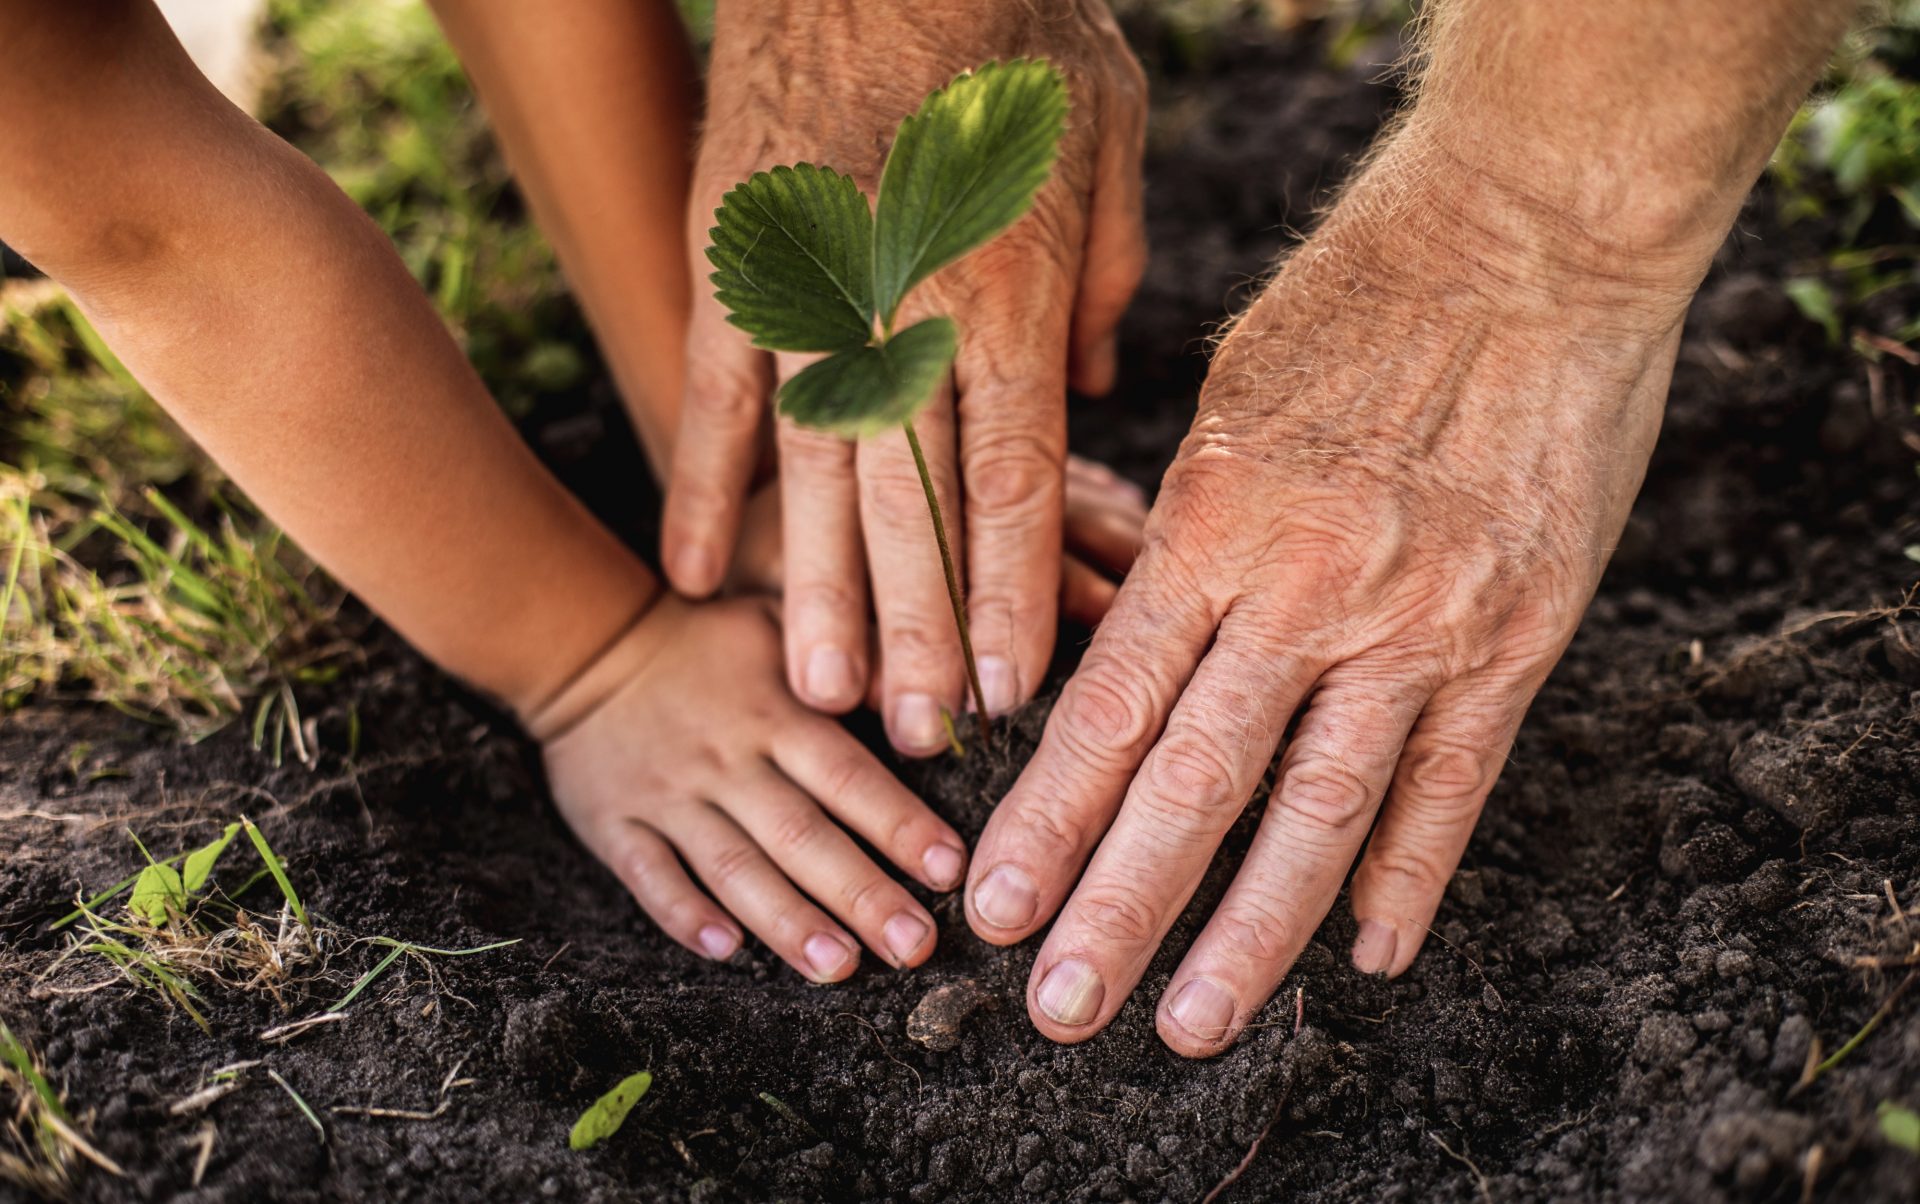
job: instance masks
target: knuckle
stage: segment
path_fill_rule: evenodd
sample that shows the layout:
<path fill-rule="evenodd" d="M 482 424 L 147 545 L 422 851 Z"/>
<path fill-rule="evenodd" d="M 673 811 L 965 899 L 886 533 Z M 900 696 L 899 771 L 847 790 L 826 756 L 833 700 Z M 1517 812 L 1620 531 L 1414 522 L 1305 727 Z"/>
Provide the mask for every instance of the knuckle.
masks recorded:
<path fill-rule="evenodd" d="M 1181 813 L 1212 810 L 1230 797 L 1234 783 L 1233 768 L 1217 741 L 1199 733 L 1183 732 L 1163 739 L 1148 759 L 1145 776 L 1152 794 L 1161 796 L 1170 811 Z"/>
<path fill-rule="evenodd" d="M 847 755 L 835 759 L 824 768 L 821 784 L 828 802 L 844 800 L 860 795 L 871 780 L 871 775 L 876 767 L 870 762 L 861 757 Z"/>
<path fill-rule="evenodd" d="M 785 592 L 790 615 L 815 619 L 830 618 L 838 625 L 852 626 L 863 623 L 866 607 L 865 591 L 848 585 L 843 579 L 815 574 L 803 560 L 793 565 Z"/>
<path fill-rule="evenodd" d="M 1447 742 L 1435 742 L 1414 750 L 1406 757 L 1404 785 L 1409 795 L 1424 805 L 1435 805 L 1464 810 L 1474 808 L 1491 784 L 1481 751 L 1462 744 Z"/>
<path fill-rule="evenodd" d="M 980 515 L 1026 514 L 1061 492 L 1064 486 L 1064 449 L 1054 440 L 1033 432 L 1008 430 L 969 443 L 962 463 L 970 512 Z"/>
<path fill-rule="evenodd" d="M 841 438 L 797 428 L 790 419 L 782 419 L 779 446 L 781 468 L 784 473 L 804 475 L 841 475 L 850 471 L 853 461 L 853 445 Z"/>
<path fill-rule="evenodd" d="M 1139 764 L 1153 735 L 1154 709 L 1143 681 L 1117 669 L 1084 670 L 1068 683 L 1057 709 L 1059 738 L 1070 745 L 1082 760 L 1100 766 L 1133 766 Z"/>
<path fill-rule="evenodd" d="M 1364 824 L 1372 811 L 1372 792 L 1367 784 L 1354 772 L 1327 755 L 1301 759 L 1288 766 L 1275 793 L 1276 805 L 1284 815 L 1314 830 L 1345 831 Z"/>
<path fill-rule="evenodd" d="M 873 916 L 884 910 L 891 910 L 892 897 L 898 890 L 890 880 L 878 873 L 864 873 L 856 876 L 843 884 L 839 892 L 842 915 L 848 916 Z"/>
<path fill-rule="evenodd" d="M 765 394 L 759 383 L 731 374 L 722 374 L 703 377 L 690 381 L 687 393 L 688 410 L 715 426 L 730 430 L 757 426 L 765 404 Z"/>
<path fill-rule="evenodd" d="M 1376 849 L 1368 858 L 1364 873 L 1371 887 L 1389 898 L 1436 898 L 1443 892 L 1451 873 L 1417 849 L 1397 844 Z"/>
<path fill-rule="evenodd" d="M 862 491 L 866 510 L 876 516 L 898 516 L 902 519 L 919 514 L 921 521 L 915 535 L 924 538 L 926 502 L 924 488 L 918 476 L 910 471 L 903 472 L 889 469 L 863 474 Z M 945 511 L 947 498 L 943 497 L 942 502 Z"/>
<path fill-rule="evenodd" d="M 1263 901 L 1243 898 L 1230 910 L 1224 910 L 1211 921 L 1212 936 L 1230 963 L 1248 963 L 1271 966 L 1290 961 L 1292 954 L 1292 940 L 1282 919 Z"/>
<path fill-rule="evenodd" d="M 1044 804 L 1034 805 L 1030 803 L 1018 813 L 1014 830 L 1002 844 L 1003 848 L 1026 850 L 1036 864 L 1044 864 L 1051 858 L 1070 855 L 1083 846 L 1087 832 L 1077 813 L 1067 809 Z"/>
<path fill-rule="evenodd" d="M 894 685 L 898 677 L 898 688 L 906 688 L 906 675 L 916 669 L 923 672 L 933 667 L 942 665 L 958 655 L 957 636 L 952 634 L 951 619 L 944 629 L 929 616 L 894 616 L 892 621 L 883 626 L 882 638 L 889 685 Z"/>
<path fill-rule="evenodd" d="M 676 471 L 672 479 L 670 500 L 674 507 L 666 524 L 678 533 L 690 537 L 693 533 L 685 530 L 682 524 L 707 522 L 731 512 L 738 503 L 737 496 L 718 481 L 685 471 Z"/>
<path fill-rule="evenodd" d="M 745 842 L 731 842 L 721 847 L 714 853 L 705 876 L 717 890 L 722 890 L 731 885 L 739 882 L 750 873 L 758 858 L 758 852 Z"/>
<path fill-rule="evenodd" d="M 817 808 L 810 806 L 796 806 L 785 810 L 774 822 L 771 835 L 774 846 L 793 853 L 800 853 L 818 841 L 824 829 L 825 820 Z"/>
<path fill-rule="evenodd" d="M 1075 926 L 1089 932 L 1099 944 L 1137 945 L 1151 942 L 1157 934 L 1156 918 L 1133 896 L 1104 889 L 1092 892 L 1075 905 Z"/>

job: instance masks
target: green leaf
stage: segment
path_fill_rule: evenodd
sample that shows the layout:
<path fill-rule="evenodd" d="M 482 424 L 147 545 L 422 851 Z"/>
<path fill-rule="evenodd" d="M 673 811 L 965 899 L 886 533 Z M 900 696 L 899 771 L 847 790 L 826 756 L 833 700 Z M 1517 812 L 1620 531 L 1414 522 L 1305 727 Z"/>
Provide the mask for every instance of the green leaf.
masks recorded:
<path fill-rule="evenodd" d="M 843 350 L 802 370 L 779 388 L 779 411 L 801 425 L 849 437 L 867 435 L 907 420 L 930 400 L 952 363 L 957 347 L 956 328 L 950 318 L 930 318 L 904 330 L 883 344 Z"/>
<path fill-rule="evenodd" d="M 652 1079 L 650 1072 L 643 1071 L 628 1077 L 590 1106 L 577 1120 L 569 1134 L 569 1147 L 574 1150 L 585 1150 L 603 1141 L 618 1131 L 634 1106 L 648 1092 Z"/>
<path fill-rule="evenodd" d="M 755 346 L 784 351 L 834 351 L 867 343 L 872 335 L 872 219 L 866 197 L 850 177 L 805 163 L 758 173 L 726 194 L 716 214 L 706 255 L 716 269 L 709 278 L 732 323 L 752 334 Z"/>
<path fill-rule="evenodd" d="M 187 854 L 182 877 L 185 890 L 189 892 L 198 892 L 203 888 L 217 860 L 239 831 L 241 824 L 232 823 L 226 826 L 221 836 L 210 843 Z"/>
<path fill-rule="evenodd" d="M 899 128 L 883 172 L 874 224 L 874 302 L 883 322 L 888 324 L 909 289 L 932 273 L 994 237 L 1026 213 L 1053 166 L 1070 103 L 1064 77 L 1044 61 L 1018 60 L 1007 64 L 990 63 L 935 92 Z"/>
<path fill-rule="evenodd" d="M 184 910 L 185 895 L 180 873 L 171 866 L 161 863 L 150 863 L 136 879 L 128 905 L 133 912 L 156 926 L 168 922 L 170 906 Z"/>
<path fill-rule="evenodd" d="M 1825 331 L 1829 342 L 1837 346 L 1841 340 L 1842 322 L 1832 290 L 1821 280 L 1807 277 L 1784 280 L 1782 287 L 1788 297 L 1805 318 L 1821 326 Z"/>
<path fill-rule="evenodd" d="M 1920 1155 L 1920 1113 L 1888 1100 L 1880 1103 L 1878 1107 L 1879 1126 L 1884 1137 L 1891 1143 Z"/>

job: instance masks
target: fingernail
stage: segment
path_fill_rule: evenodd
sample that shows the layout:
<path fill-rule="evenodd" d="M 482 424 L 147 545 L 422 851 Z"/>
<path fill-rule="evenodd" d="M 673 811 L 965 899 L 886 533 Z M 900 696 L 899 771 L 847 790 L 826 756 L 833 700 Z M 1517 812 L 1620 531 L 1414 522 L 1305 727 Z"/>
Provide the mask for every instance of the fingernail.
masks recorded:
<path fill-rule="evenodd" d="M 695 593 L 704 593 L 714 588 L 717 583 L 712 580 L 713 570 L 713 558 L 705 547 L 691 543 L 683 546 L 676 555 L 674 562 L 676 583 L 683 589 Z"/>
<path fill-rule="evenodd" d="M 1057 1023 L 1067 1026 L 1080 1026 L 1089 1023 L 1097 1012 L 1104 996 L 1104 986 L 1097 972 L 1090 966 L 1078 960 L 1065 960 L 1055 965 L 1043 979 L 1036 993 L 1036 1002 L 1042 1012 Z"/>
<path fill-rule="evenodd" d="M 732 957 L 738 947 L 738 940 L 732 932 L 722 926 L 710 924 L 701 928 L 697 935 L 698 942 L 706 954 L 711 958 L 718 961 L 724 961 Z"/>
<path fill-rule="evenodd" d="M 851 658 L 841 649 L 823 646 L 815 648 L 809 655 L 804 680 L 804 685 L 809 701 L 822 705 L 837 705 L 847 702 L 857 690 Z"/>
<path fill-rule="evenodd" d="M 939 889 L 948 890 L 957 885 L 963 871 L 965 859 L 961 851 L 949 845 L 938 844 L 929 847 L 923 855 L 923 865 L 928 881 Z"/>
<path fill-rule="evenodd" d="M 913 752 L 930 752 L 943 747 L 946 742 L 938 705 L 931 695 L 920 693 L 903 694 L 895 703 L 892 737 L 903 750 Z"/>
<path fill-rule="evenodd" d="M 1233 997 L 1218 985 L 1204 978 L 1195 978 L 1184 985 L 1174 997 L 1168 1009 L 1171 1017 L 1190 1034 L 1210 1043 L 1223 1039 L 1231 1026 L 1236 1006 Z"/>
<path fill-rule="evenodd" d="M 1378 920 L 1368 919 L 1361 922 L 1356 940 L 1352 950 L 1352 961 L 1357 970 L 1367 974 L 1384 974 L 1393 963 L 1397 940 L 1396 932 L 1390 925 Z"/>
<path fill-rule="evenodd" d="M 817 977 L 823 980 L 834 978 L 856 954 L 845 943 L 825 933 L 816 933 L 807 939 L 803 948 L 805 958 Z"/>
<path fill-rule="evenodd" d="M 931 931 L 927 922 L 910 913 L 902 912 L 889 919 L 883 929 L 884 941 L 896 964 L 904 964 L 923 944 Z"/>
<path fill-rule="evenodd" d="M 1003 864 L 993 869 L 973 891 L 973 903 L 976 914 L 988 923 L 998 928 L 1019 929 L 1030 923 L 1037 909 L 1037 890 L 1031 878 L 1022 868 L 1009 864 Z"/>
<path fill-rule="evenodd" d="M 985 656 L 978 659 L 977 666 L 986 705 L 991 716 L 999 716 L 1012 709 L 1016 703 L 1018 686 L 1011 663 L 1007 658 L 999 656 Z"/>

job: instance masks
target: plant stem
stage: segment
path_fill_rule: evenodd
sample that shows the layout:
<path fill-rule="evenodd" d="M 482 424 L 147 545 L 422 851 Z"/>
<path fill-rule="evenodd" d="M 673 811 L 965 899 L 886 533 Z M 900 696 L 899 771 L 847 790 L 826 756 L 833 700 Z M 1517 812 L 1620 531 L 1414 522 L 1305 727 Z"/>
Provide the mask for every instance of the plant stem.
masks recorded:
<path fill-rule="evenodd" d="M 940 507 L 920 442 L 911 420 L 907 418 L 902 424 L 912 452 L 933 524 L 952 610 L 958 632 L 966 669 L 979 722 L 983 747 L 991 747 L 991 722 L 976 664 L 964 603 Z"/>

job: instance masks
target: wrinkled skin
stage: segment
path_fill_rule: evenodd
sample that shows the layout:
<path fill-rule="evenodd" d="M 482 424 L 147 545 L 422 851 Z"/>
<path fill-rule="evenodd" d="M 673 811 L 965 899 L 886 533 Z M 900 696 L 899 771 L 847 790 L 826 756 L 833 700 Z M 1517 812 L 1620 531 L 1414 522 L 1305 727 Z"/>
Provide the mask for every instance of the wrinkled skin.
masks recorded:
<path fill-rule="evenodd" d="M 1622 527 L 1656 434 L 1695 267 L 1632 281 L 1612 269 L 1614 249 L 1570 235 L 1564 245 L 1503 248 L 1502 232 L 1461 218 L 1498 204 L 1470 179 L 1398 165 L 1390 154 L 1374 165 L 1321 230 L 1285 266 L 1221 346 L 1188 436 L 1150 514 L 1142 555 L 1050 718 L 1041 747 L 991 821 L 974 854 L 966 907 L 974 931 L 995 944 L 1026 938 L 1059 911 L 1032 971 L 1028 1010 L 1048 1037 L 1076 1042 L 1100 1030 L 1120 1008 L 1287 736 L 1267 809 L 1240 871 L 1160 1000 L 1157 1027 L 1171 1048 L 1195 1057 L 1222 1049 L 1267 1000 L 1325 915 L 1380 813 L 1352 886 L 1358 969 L 1397 975 L 1413 960 L 1529 702 L 1572 635 Z"/>
<path fill-rule="evenodd" d="M 942 0 L 917 6 L 792 3 L 720 5 L 709 77 L 708 117 L 695 171 L 689 228 L 697 281 L 711 270 L 700 257 L 721 195 L 756 170 L 804 159 L 849 173 L 873 196 L 897 122 L 958 73 L 991 60 L 1042 55 L 1066 73 L 1075 106 L 1052 178 L 1029 214 L 997 240 L 935 276 L 908 298 L 900 324 L 932 312 L 954 316 L 963 335 L 951 383 L 915 421 L 966 578 L 972 636 L 989 710 L 1000 713 L 1032 695 L 1050 662 L 1061 583 L 1067 386 L 1104 393 L 1114 378 L 1114 328 L 1145 266 L 1139 187 L 1146 95 L 1140 70 L 1103 5 L 1072 0 Z M 854 443 L 777 423 L 784 558 L 785 657 L 790 688 L 813 707 L 838 714 L 855 707 L 879 679 L 880 708 L 894 747 L 910 755 L 934 754 L 947 746 L 939 711 L 967 705 L 964 668 L 922 490 L 903 434 L 895 432 Z M 663 561 L 676 589 L 698 597 L 719 587 L 739 532 L 775 385 L 805 361 L 754 350 L 706 289 L 698 287 L 688 353 L 688 382 L 663 525 Z M 869 614 L 877 615 L 884 681 L 867 645 Z"/>

